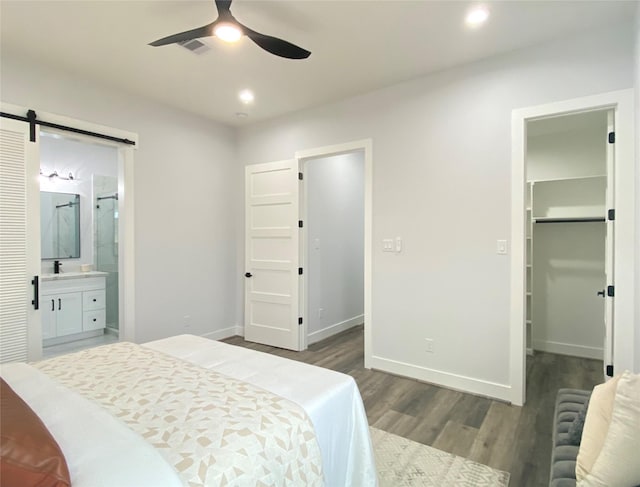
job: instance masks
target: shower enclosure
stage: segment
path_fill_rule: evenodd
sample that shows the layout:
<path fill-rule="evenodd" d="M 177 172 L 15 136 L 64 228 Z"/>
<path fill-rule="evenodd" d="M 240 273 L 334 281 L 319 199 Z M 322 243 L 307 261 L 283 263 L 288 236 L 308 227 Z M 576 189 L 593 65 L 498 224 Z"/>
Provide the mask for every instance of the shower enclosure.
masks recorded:
<path fill-rule="evenodd" d="M 106 280 L 106 322 L 107 332 L 118 334 L 119 327 L 118 284 L 118 204 L 117 179 L 113 177 L 94 175 L 94 194 L 95 260 L 96 270 L 108 273 Z"/>

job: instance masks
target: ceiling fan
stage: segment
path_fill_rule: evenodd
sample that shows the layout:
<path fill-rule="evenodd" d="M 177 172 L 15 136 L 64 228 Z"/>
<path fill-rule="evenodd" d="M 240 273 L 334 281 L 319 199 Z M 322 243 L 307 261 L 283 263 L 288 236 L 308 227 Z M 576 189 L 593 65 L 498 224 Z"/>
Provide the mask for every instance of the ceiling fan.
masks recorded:
<path fill-rule="evenodd" d="M 277 56 L 290 59 L 303 59 L 308 58 L 311 52 L 284 40 L 256 32 L 237 21 L 230 11 L 232 0 L 215 0 L 218 13 L 218 18 L 207 25 L 194 29 L 159 39 L 148 44 L 155 47 L 176 43 L 184 42 L 203 37 L 214 36 L 228 42 L 233 42 L 245 35 L 261 48 Z"/>

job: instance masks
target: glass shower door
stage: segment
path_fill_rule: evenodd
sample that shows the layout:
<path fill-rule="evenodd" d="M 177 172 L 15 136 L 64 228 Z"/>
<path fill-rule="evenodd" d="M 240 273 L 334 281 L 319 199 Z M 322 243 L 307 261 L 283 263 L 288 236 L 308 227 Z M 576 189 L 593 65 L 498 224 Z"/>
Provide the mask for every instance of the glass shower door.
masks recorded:
<path fill-rule="evenodd" d="M 95 256 L 96 270 L 108 273 L 106 277 L 106 324 L 108 331 L 117 332 L 119 328 L 118 285 L 118 207 L 117 181 L 115 178 L 101 176 L 102 190 L 96 193 L 95 208 Z"/>

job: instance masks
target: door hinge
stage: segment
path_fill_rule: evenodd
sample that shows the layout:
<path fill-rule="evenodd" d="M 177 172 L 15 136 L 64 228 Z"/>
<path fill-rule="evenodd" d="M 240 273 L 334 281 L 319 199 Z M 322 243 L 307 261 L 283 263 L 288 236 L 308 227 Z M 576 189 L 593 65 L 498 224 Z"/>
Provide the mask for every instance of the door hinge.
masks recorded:
<path fill-rule="evenodd" d="M 609 209 L 608 212 L 608 220 L 613 221 L 615 220 L 615 209 Z"/>
<path fill-rule="evenodd" d="M 614 373 L 614 366 L 612 365 L 607 365 L 606 368 L 606 375 L 609 377 L 613 377 Z"/>
<path fill-rule="evenodd" d="M 298 269 L 298 274 L 301 275 L 303 274 L 303 269 L 304 268 L 300 267 Z"/>
<path fill-rule="evenodd" d="M 608 137 L 608 142 L 611 144 L 615 143 L 615 132 L 609 132 Z"/>
<path fill-rule="evenodd" d="M 298 319 L 298 324 L 301 325 L 303 324 L 303 319 L 304 318 L 300 317 Z"/>
<path fill-rule="evenodd" d="M 303 228 L 303 221 L 301 220 L 298 221 L 298 226 L 299 228 Z"/>
<path fill-rule="evenodd" d="M 612 285 L 608 286 L 607 287 L 607 296 L 612 297 L 614 297 L 614 286 Z"/>
<path fill-rule="evenodd" d="M 298 179 L 302 181 L 303 179 L 303 174 L 304 173 L 300 172 L 298 174 Z"/>

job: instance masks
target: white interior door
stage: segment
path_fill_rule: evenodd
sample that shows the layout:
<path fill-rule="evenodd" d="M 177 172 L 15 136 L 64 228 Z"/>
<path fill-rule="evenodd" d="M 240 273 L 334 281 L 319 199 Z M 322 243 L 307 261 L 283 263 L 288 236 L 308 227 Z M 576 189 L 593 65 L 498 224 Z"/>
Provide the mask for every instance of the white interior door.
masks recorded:
<path fill-rule="evenodd" d="M 29 123 L 4 118 L 0 118 L 0 362 L 35 360 L 41 358 L 42 344 L 41 317 L 36 305 L 38 298 L 33 279 L 40 275 L 40 214 L 38 141 L 30 142 Z"/>
<path fill-rule="evenodd" d="M 615 292 L 614 283 L 614 232 L 615 220 L 614 215 L 609 214 L 611 209 L 615 209 L 615 188 L 614 184 L 615 150 L 615 137 L 614 114 L 613 110 L 607 111 L 607 138 L 606 163 L 607 172 L 606 205 L 607 214 L 606 221 L 605 262 L 606 290 L 605 288 L 605 311 L 604 322 L 605 328 L 604 361 L 605 375 L 609 376 L 613 376 L 613 345 L 614 323 L 614 296 Z"/>
<path fill-rule="evenodd" d="M 298 165 L 296 160 L 285 161 L 247 166 L 245 200 L 246 214 L 245 255 L 245 340 L 292 350 L 300 350 L 299 299 L 299 190 Z"/>

